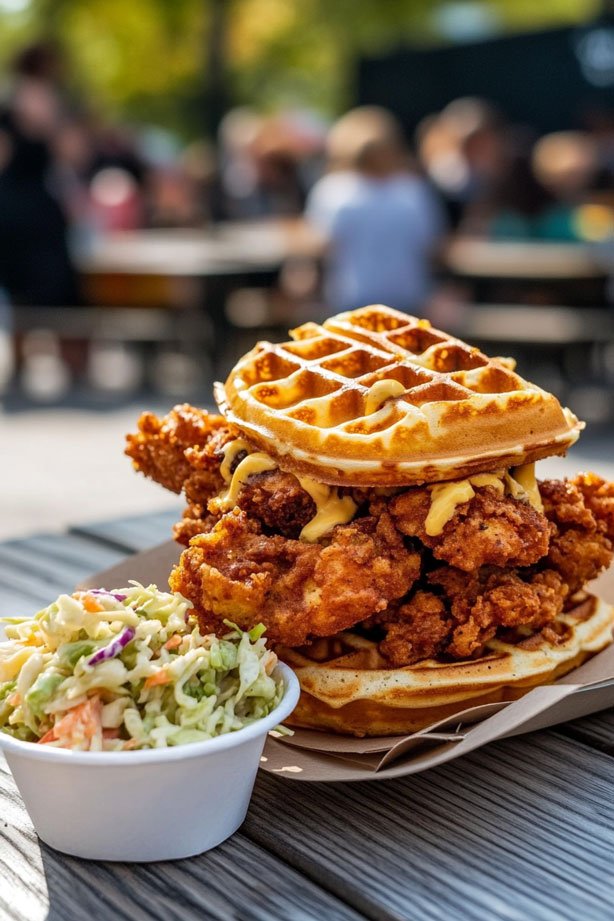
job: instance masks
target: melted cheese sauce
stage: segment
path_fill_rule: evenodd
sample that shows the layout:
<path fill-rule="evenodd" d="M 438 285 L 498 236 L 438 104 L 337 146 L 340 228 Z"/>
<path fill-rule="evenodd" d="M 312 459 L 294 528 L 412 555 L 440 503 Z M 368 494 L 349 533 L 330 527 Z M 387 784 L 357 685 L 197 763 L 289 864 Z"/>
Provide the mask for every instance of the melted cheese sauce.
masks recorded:
<path fill-rule="evenodd" d="M 461 480 L 430 486 L 431 504 L 425 523 L 425 531 L 428 536 L 438 536 L 454 515 L 457 507 L 475 497 L 474 487 L 484 487 L 489 486 L 495 488 L 500 495 L 504 495 L 506 491 L 513 497 L 528 502 L 539 511 L 544 511 L 534 471 L 534 464 L 526 464 L 509 471 L 486 474 L 480 474 Z"/>
<path fill-rule="evenodd" d="M 231 469 L 235 460 L 243 450 L 249 454 L 250 448 L 247 442 L 243 439 L 238 438 L 227 443 L 222 450 L 223 459 L 220 465 L 220 471 L 223 478 L 226 483 L 230 484 L 232 477 Z"/>
<path fill-rule="evenodd" d="M 248 478 L 256 474 L 275 469 L 278 465 L 270 456 L 262 452 L 256 452 L 245 457 L 238 465 L 232 475 L 228 489 L 211 503 L 216 511 L 228 511 L 234 507 L 240 491 Z"/>
<path fill-rule="evenodd" d="M 299 484 L 311 497 L 316 505 L 316 514 L 303 528 L 299 536 L 300 540 L 313 543 L 337 525 L 348 523 L 356 513 L 357 505 L 349 496 L 340 497 L 338 489 L 319 482 L 311 477 L 303 476 L 298 476 Z"/>
<path fill-rule="evenodd" d="M 527 499 L 532 506 L 542 513 L 543 506 L 537 482 L 535 477 L 534 464 L 531 464 L 527 464 L 514 468 L 511 473 L 511 479 L 520 485 L 525 494 Z"/>
<path fill-rule="evenodd" d="M 394 379 L 384 379 L 374 383 L 370 388 L 366 396 L 365 407 L 365 415 L 369 415 L 379 410 L 383 403 L 391 397 L 396 397 L 405 392 L 406 388 L 398 381 Z"/>
<path fill-rule="evenodd" d="M 337 488 L 323 484 L 310 477 L 296 476 L 301 486 L 312 498 L 316 506 L 316 514 L 301 531 L 299 539 L 309 542 L 315 542 L 338 524 L 345 524 L 353 518 L 357 509 L 356 503 L 348 496 L 341 497 Z M 210 503 L 213 512 L 227 512 L 235 506 L 241 489 L 251 476 L 277 468 L 277 464 L 270 456 L 263 452 L 248 453 L 231 474 L 231 469 L 238 455 L 244 451 L 250 451 L 250 445 L 244 440 L 239 438 L 228 443 L 222 450 L 223 456 L 220 471 L 229 488 Z"/>
<path fill-rule="evenodd" d="M 440 534 L 447 523 L 453 516 L 457 506 L 470 500 L 476 494 L 469 479 L 466 479 L 450 483 L 438 484 L 430 488 L 431 498 L 431 504 L 425 523 L 426 534 L 430 536 L 436 536 Z"/>

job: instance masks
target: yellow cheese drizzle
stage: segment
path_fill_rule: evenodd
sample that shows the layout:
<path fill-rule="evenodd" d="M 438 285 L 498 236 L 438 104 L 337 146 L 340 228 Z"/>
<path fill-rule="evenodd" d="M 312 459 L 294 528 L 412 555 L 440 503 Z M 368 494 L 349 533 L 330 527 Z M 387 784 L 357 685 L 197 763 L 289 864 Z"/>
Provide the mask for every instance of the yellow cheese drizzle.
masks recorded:
<path fill-rule="evenodd" d="M 299 484 L 312 498 L 316 506 L 316 514 L 301 531 L 299 539 L 309 542 L 314 542 L 338 524 L 344 524 L 352 519 L 357 509 L 356 503 L 348 496 L 340 497 L 336 488 L 321 483 L 310 477 L 298 476 Z M 230 469 L 239 452 L 251 450 L 249 444 L 242 439 L 236 439 L 224 446 L 222 452 L 224 456 L 220 468 L 221 473 L 228 486 L 227 490 L 211 503 L 212 511 L 227 511 L 234 507 L 240 491 L 248 478 L 256 474 L 277 468 L 276 462 L 268 455 L 262 452 L 249 453 L 237 466 L 232 475 Z"/>
<path fill-rule="evenodd" d="M 221 474 L 226 483 L 230 484 L 232 477 L 231 468 L 236 457 L 243 451 L 249 453 L 250 449 L 248 443 L 244 440 L 239 438 L 227 443 L 222 450 L 223 458 L 220 467 Z"/>
<path fill-rule="evenodd" d="M 394 379 L 384 379 L 376 382 L 371 386 L 366 396 L 365 409 L 365 415 L 369 415 L 379 410 L 383 403 L 391 397 L 396 397 L 405 392 L 406 388 L 398 381 Z"/>
<path fill-rule="evenodd" d="M 535 508 L 541 512 L 543 508 L 534 472 L 534 464 L 526 464 L 503 473 L 489 474 L 479 474 L 462 480 L 430 486 L 431 504 L 425 523 L 425 531 L 428 536 L 436 536 L 441 534 L 446 524 L 453 516 L 457 506 L 472 499 L 476 493 L 473 487 L 493 486 L 502 496 L 507 488 L 512 497 L 528 501 Z"/>
<path fill-rule="evenodd" d="M 519 484 L 530 504 L 539 511 L 543 512 L 543 505 L 535 475 L 533 463 L 519 466 L 513 469 L 510 478 L 514 482 Z"/>
<path fill-rule="evenodd" d="M 256 452 L 244 458 L 237 466 L 233 474 L 227 491 L 211 503 L 216 510 L 227 511 L 234 507 L 240 491 L 248 478 L 256 474 L 275 469 L 277 465 L 273 459 L 263 452 Z"/>
<path fill-rule="evenodd" d="M 352 519 L 357 509 L 356 503 L 348 496 L 340 497 L 337 488 L 323 484 L 308 476 L 297 476 L 301 486 L 311 497 L 316 505 L 316 514 L 303 528 L 298 539 L 311 543 L 315 542 L 322 536 L 338 524 L 345 524 Z"/>

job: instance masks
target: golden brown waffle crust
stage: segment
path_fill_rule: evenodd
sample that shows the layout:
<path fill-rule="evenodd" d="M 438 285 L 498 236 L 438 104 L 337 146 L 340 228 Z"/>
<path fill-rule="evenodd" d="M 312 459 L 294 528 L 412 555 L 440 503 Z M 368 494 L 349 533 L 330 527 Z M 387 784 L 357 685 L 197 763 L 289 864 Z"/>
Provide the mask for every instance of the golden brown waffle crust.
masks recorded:
<path fill-rule="evenodd" d="M 614 625 L 614 608 L 593 596 L 588 596 L 572 609 L 556 618 L 563 633 L 557 646 L 535 638 L 514 644 L 493 640 L 488 644 L 486 654 L 478 659 L 454 662 L 428 660 L 403 668 L 385 668 L 374 643 L 349 632 L 319 642 L 313 648 L 313 658 L 308 657 L 309 651 L 283 648 L 277 650 L 278 656 L 295 670 L 301 685 L 301 699 L 287 724 L 359 736 L 380 736 L 411 733 L 472 706 L 516 699 L 538 685 L 550 683 L 568 673 L 611 642 Z"/>
<path fill-rule="evenodd" d="M 521 378 L 504 359 L 490 358 L 460 340 L 431 327 L 428 322 L 379 305 L 347 312 L 326 320 L 322 325 L 308 323 L 291 332 L 293 341 L 277 344 L 261 342 L 237 363 L 224 384 L 216 384 L 215 396 L 222 414 L 256 446 L 276 459 L 281 468 L 335 485 L 400 486 L 464 477 L 478 472 L 524 464 L 555 454 L 563 454 L 577 439 L 583 424 L 552 395 Z M 392 382 L 397 391 L 373 407 L 370 396 L 381 381 Z"/>

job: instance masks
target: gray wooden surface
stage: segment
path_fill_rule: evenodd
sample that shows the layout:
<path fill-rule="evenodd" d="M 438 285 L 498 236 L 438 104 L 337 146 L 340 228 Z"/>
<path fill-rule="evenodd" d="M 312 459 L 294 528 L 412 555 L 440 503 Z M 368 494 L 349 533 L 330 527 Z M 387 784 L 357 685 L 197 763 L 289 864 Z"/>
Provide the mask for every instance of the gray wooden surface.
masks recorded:
<path fill-rule="evenodd" d="M 614 906 L 614 715 L 599 714 L 549 731 L 498 743 L 432 772 L 382 784 L 308 785 L 260 774 L 246 823 L 234 838 L 211 853 L 186 861 L 141 867 L 89 863 L 65 857 L 38 843 L 9 774 L 0 772 L 0 920 L 20 921 L 94 919 L 198 918 L 227 919 L 343 919 L 513 921 L 612 921 Z M 46 536 L 0 545 L 0 610 L 33 610 L 92 571 L 111 565 L 124 555 L 166 539 L 170 516 L 163 514 L 95 525 L 60 536 Z"/>

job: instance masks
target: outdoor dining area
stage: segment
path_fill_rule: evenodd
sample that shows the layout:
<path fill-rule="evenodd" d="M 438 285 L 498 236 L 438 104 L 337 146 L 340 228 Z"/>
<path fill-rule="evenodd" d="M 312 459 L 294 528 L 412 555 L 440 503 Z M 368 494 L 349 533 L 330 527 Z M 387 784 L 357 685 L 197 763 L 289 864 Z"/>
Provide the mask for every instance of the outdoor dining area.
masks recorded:
<path fill-rule="evenodd" d="M 505 2 L 295 4 L 268 0 L 136 0 L 132 7 L 68 0 L 55 10 L 39 0 L 0 2 L 0 921 L 207 919 L 214 921 L 611 921 L 614 901 L 614 274 L 614 28 L 610 10 L 548 0 L 540 10 Z"/>

